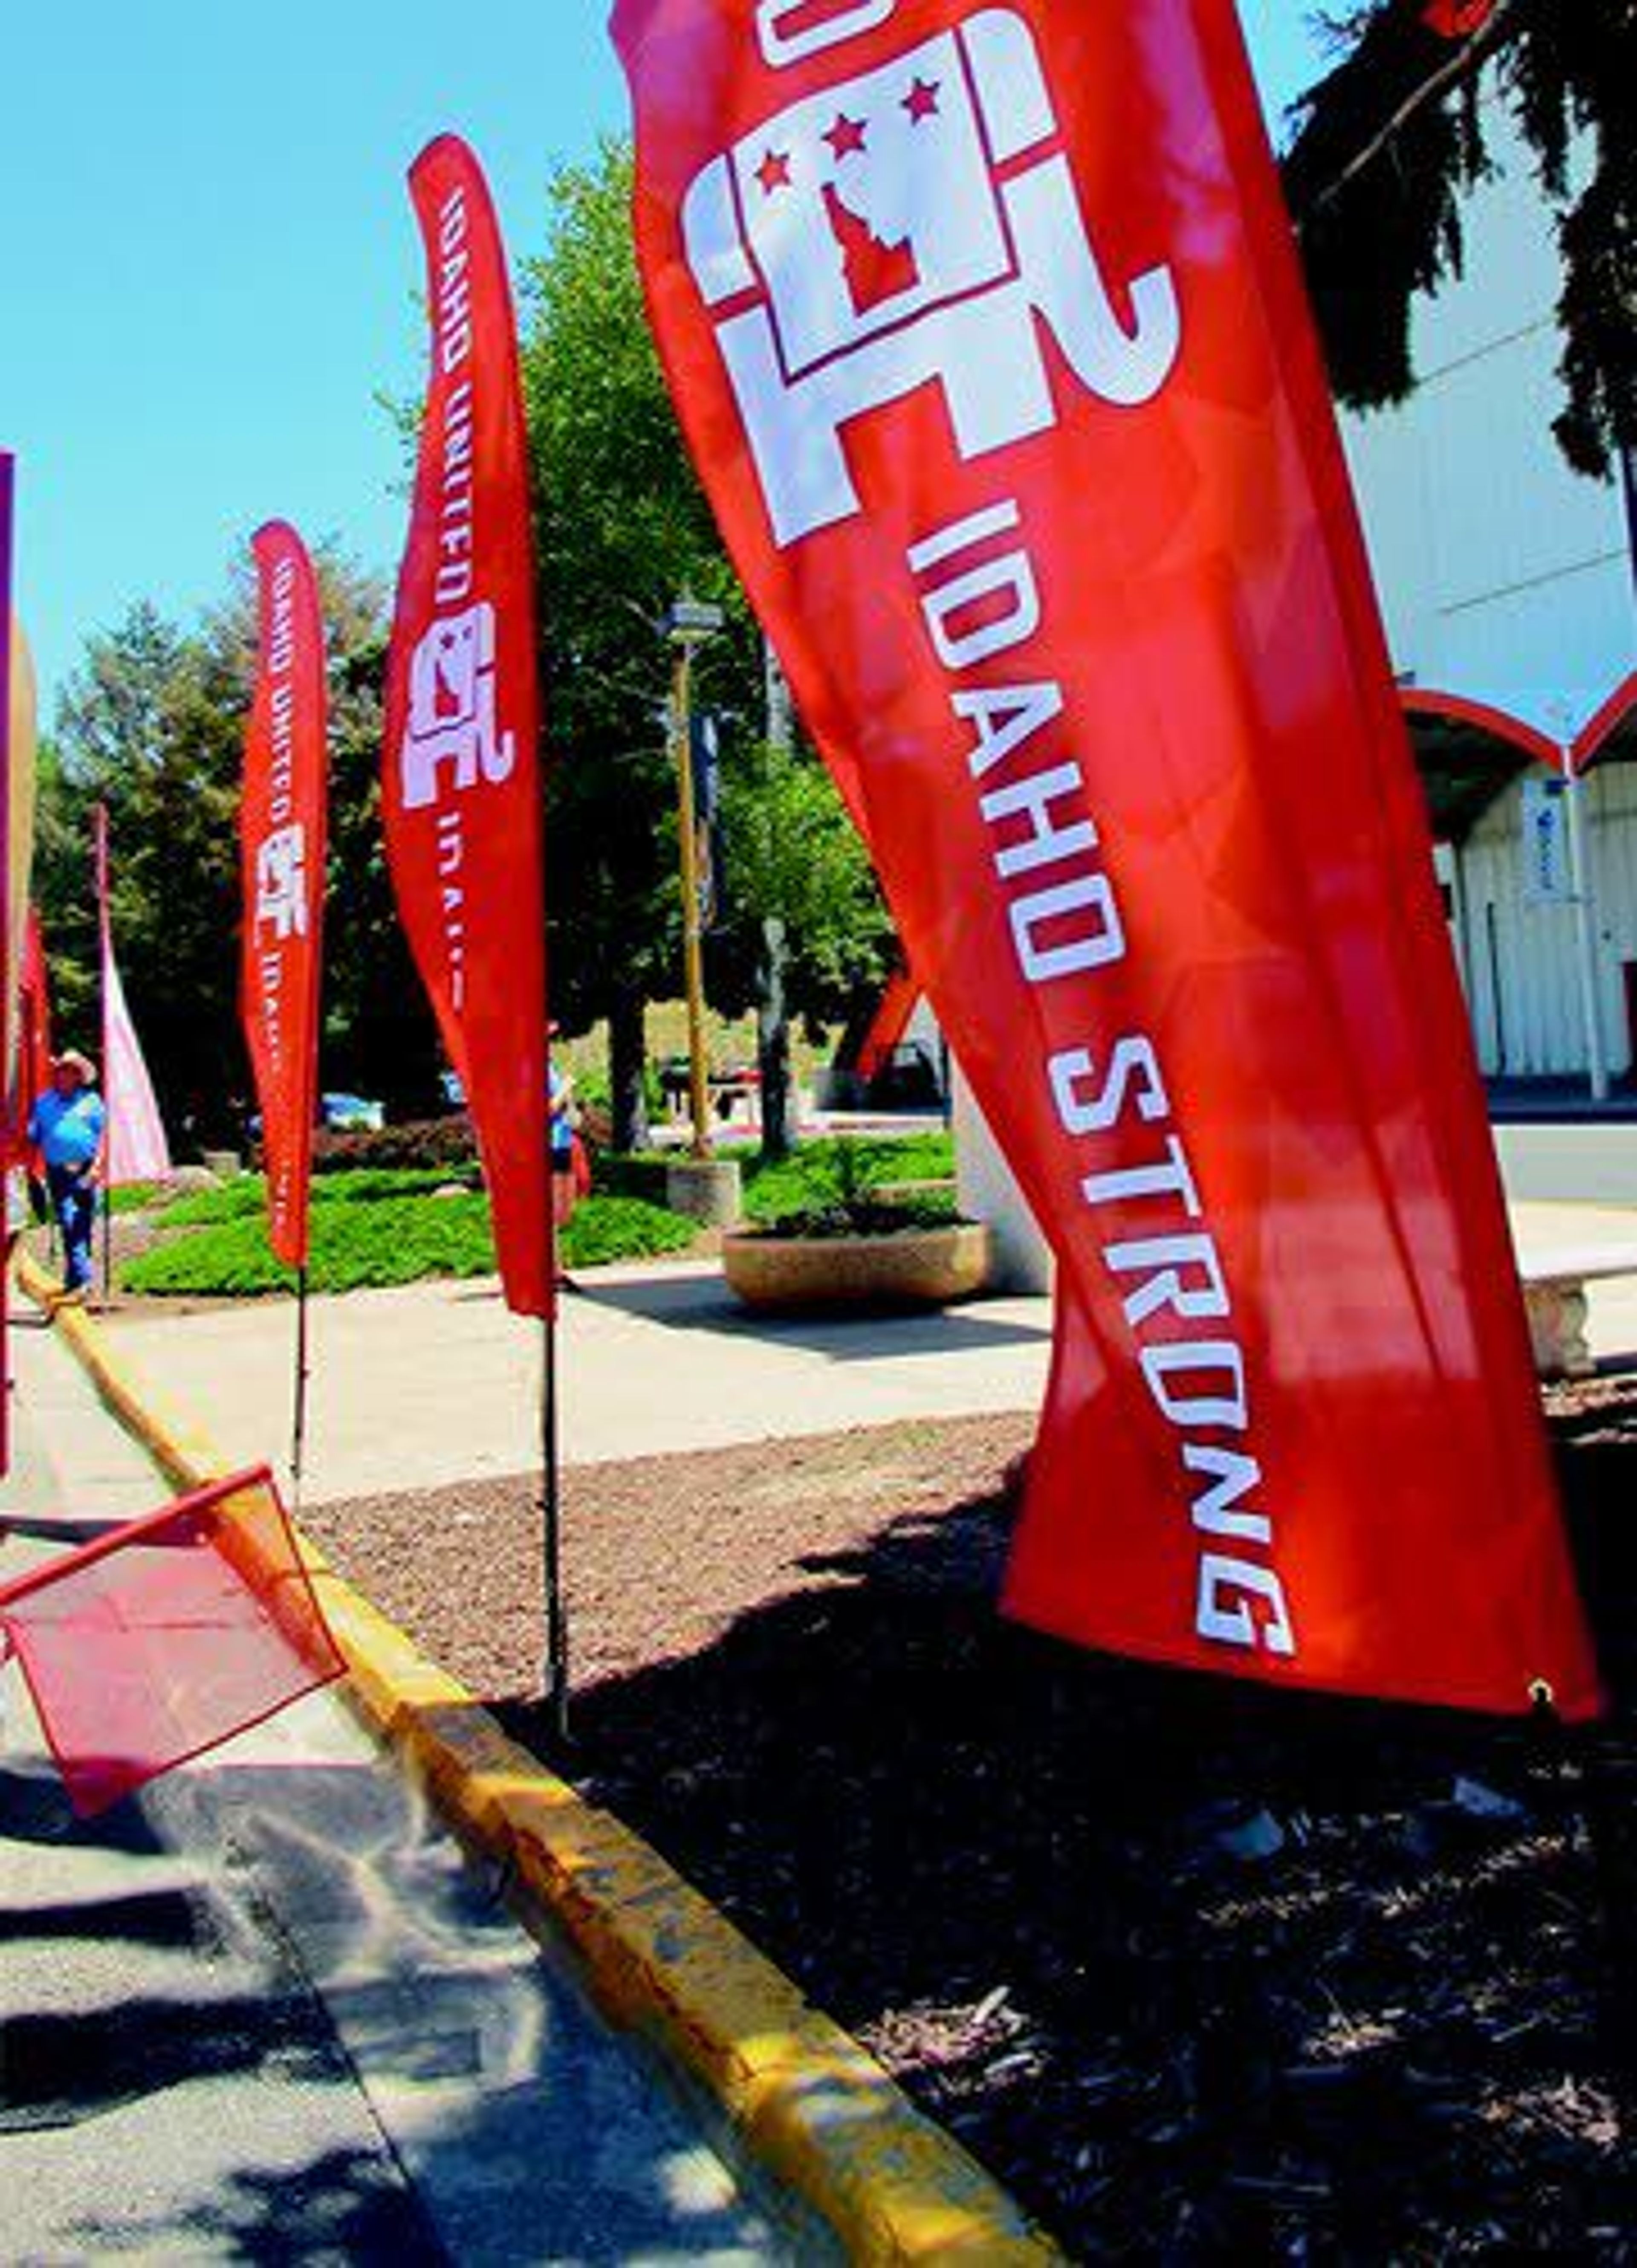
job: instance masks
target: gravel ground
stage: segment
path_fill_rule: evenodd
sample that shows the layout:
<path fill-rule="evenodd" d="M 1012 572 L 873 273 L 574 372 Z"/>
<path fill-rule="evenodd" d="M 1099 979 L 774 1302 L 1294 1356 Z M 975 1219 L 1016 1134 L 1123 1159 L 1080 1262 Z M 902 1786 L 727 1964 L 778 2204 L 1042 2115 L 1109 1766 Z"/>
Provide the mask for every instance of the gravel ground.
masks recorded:
<path fill-rule="evenodd" d="M 1547 2252 L 1610 2262 L 1637 2258 L 1637 2188 L 1626 2136 L 1637 2109 L 1637 1748 L 1628 1708 L 1592 1738 L 1563 1742 L 1545 1728 L 1285 1696 L 1083 1654 L 1001 1624 L 991 1606 L 1030 1420 L 980 1418 L 586 1468 L 566 1476 L 564 1512 L 578 1698 L 569 1776 L 645 1834 L 883 2060 L 1079 2255 L 1129 2258 L 1441 2261 Z M 540 1640 L 538 1512 L 524 1478 L 315 1508 L 308 1524 L 340 1565 L 527 1739 L 547 1740 L 532 1707 Z M 1611 1678 L 1628 1697 L 1637 1672 L 1637 1381 L 1558 1390 L 1547 1398 L 1573 1521 Z"/>

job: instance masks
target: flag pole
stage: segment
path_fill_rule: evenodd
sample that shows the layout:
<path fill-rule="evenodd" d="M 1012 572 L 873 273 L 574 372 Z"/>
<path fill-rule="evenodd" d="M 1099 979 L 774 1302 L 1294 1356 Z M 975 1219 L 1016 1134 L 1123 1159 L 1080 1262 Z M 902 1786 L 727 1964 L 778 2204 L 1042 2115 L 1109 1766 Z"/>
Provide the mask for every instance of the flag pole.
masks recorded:
<path fill-rule="evenodd" d="M 546 1692 L 551 1712 L 552 1729 L 559 1743 L 566 1744 L 569 1739 L 568 1629 L 562 1586 L 561 1498 L 559 1463 L 557 1336 L 554 1286 L 543 1323 L 541 1419 L 543 1554 L 547 1611 Z"/>
<path fill-rule="evenodd" d="M 309 1269 L 305 1260 L 297 1271 L 291 1459 L 290 1462 L 293 1509 L 299 1510 L 305 1460 L 307 1394 L 310 1369 L 308 1352 L 308 1309 Z"/>
<path fill-rule="evenodd" d="M 545 1691 L 555 1738 L 561 1745 L 569 1742 L 569 1641 L 562 1578 L 557 1344 L 558 1274 L 559 1256 L 554 1180 L 551 1046 L 548 1025 L 545 1052 L 546 1082 L 542 1155 L 546 1275 L 542 1322 L 542 1367 L 540 1407 L 541 1493 L 543 1573 L 547 1612 Z"/>
<path fill-rule="evenodd" d="M 101 1189 L 102 1300 L 105 1307 L 112 1304 L 112 1195 L 108 1172 L 113 1145 L 113 1114 L 111 1106 L 109 967 L 111 954 L 111 912 L 109 895 L 108 814 L 106 801 L 99 799 L 93 808 L 94 864 L 99 917 L 99 959 L 100 1061 L 104 1111 Z M 65 1277 L 68 1262 L 65 1239 L 63 1260 Z"/>

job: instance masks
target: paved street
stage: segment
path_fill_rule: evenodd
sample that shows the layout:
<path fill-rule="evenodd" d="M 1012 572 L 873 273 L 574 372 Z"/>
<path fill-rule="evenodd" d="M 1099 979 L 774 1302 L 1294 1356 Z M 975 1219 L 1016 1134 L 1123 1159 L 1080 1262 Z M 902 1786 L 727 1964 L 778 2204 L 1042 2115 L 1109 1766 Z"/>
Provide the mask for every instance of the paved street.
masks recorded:
<path fill-rule="evenodd" d="M 15 1669 L 0 1682 L 0 2258 L 60 2263 L 122 2254 L 147 2258 L 500 2262 L 753 2262 L 783 2251 L 642 2060 L 604 2027 L 556 1960 L 540 1952 L 334 1698 L 321 1695 L 86 1827 L 75 1824 L 46 1758 Z M 26 1318 L 16 1330 L 18 1452 L 0 1509 L 107 1519 L 151 1507 L 165 1492 L 93 1398 L 68 1352 Z M 0 1575 L 16 1571 L 48 1547 L 14 1534 L 0 1543 Z"/>

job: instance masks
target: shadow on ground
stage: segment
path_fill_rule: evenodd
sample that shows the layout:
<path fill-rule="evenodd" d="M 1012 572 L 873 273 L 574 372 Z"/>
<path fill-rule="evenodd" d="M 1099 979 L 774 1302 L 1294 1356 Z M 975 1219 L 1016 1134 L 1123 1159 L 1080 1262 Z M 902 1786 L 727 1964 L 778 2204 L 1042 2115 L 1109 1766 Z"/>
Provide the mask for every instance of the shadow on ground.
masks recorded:
<path fill-rule="evenodd" d="M 638 1282 L 606 1283 L 587 1271 L 577 1287 L 584 1300 L 645 1321 L 696 1334 L 701 1331 L 799 1349 L 836 1361 L 872 1361 L 890 1357 L 987 1351 L 1004 1347 L 1047 1344 L 1053 1336 L 1050 1318 L 1043 1302 L 1039 1321 L 996 1320 L 982 1300 L 936 1308 L 855 1308 L 826 1316 L 752 1310 L 736 1299 L 718 1274 L 646 1278 Z"/>
<path fill-rule="evenodd" d="M 659 1846 L 1083 2255 L 1428 2260 L 1523 2249 L 1625 2258 L 1637 2201 L 1621 2124 L 1630 2112 L 1637 1912 L 1629 1823 L 1637 1808 L 1637 1747 L 1629 1719 L 1572 1744 L 1539 1727 L 1287 1696 L 1083 1655 L 997 1622 L 991 1607 L 1010 1511 L 1005 1494 L 932 1517 L 899 1518 L 861 1549 L 804 1565 L 812 1581 L 745 1613 L 694 1656 L 601 1682 L 578 1702 L 574 1778 Z M 1562 1424 L 1559 1452 L 1611 1674 L 1629 1696 L 1637 1654 L 1637 1402 L 1605 1419 Z M 543 1734 L 529 1710 L 501 1710 L 523 1738 Z"/>
<path fill-rule="evenodd" d="M 356 1766 L 226 1763 L 172 1778 L 87 1823 L 74 1820 L 56 1777 L 33 1758 L 0 1766 L 0 2165 L 4 2168 L 4 2257 L 378 2261 L 405 2268 L 449 2261 L 550 2257 L 593 2264 L 741 2257 L 749 2220 L 646 2064 L 611 2043 L 566 1975 L 534 1949 L 485 1883 L 392 1775 Z"/>

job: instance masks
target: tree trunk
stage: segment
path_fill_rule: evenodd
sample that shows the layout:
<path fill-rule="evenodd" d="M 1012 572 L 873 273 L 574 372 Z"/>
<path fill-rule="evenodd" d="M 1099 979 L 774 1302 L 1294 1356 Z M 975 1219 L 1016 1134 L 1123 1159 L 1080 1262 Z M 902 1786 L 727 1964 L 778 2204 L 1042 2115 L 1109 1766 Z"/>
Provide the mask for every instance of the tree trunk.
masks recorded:
<path fill-rule="evenodd" d="M 608 1043 L 613 1145 L 617 1152 L 633 1152 L 649 1147 L 650 1137 L 645 1090 L 646 1046 L 642 992 L 621 988 L 614 996 L 610 1007 Z"/>
<path fill-rule="evenodd" d="M 778 917 L 767 917 L 760 923 L 761 946 L 758 971 L 757 1037 L 763 1152 L 770 1158 L 787 1158 L 795 1148 L 796 1135 L 796 1098 L 790 1074 L 790 1048 L 786 990 L 788 942 L 785 923 Z M 764 641 L 767 739 L 770 746 L 784 752 L 792 746 L 794 725 L 789 684 L 770 641 Z"/>
<path fill-rule="evenodd" d="M 762 1147 L 765 1155 L 777 1160 L 788 1157 L 795 1148 L 796 1130 L 796 1095 L 792 1081 L 785 981 L 788 956 L 785 924 L 776 917 L 767 917 L 761 923 L 761 949 L 758 969 L 757 1035 Z"/>

